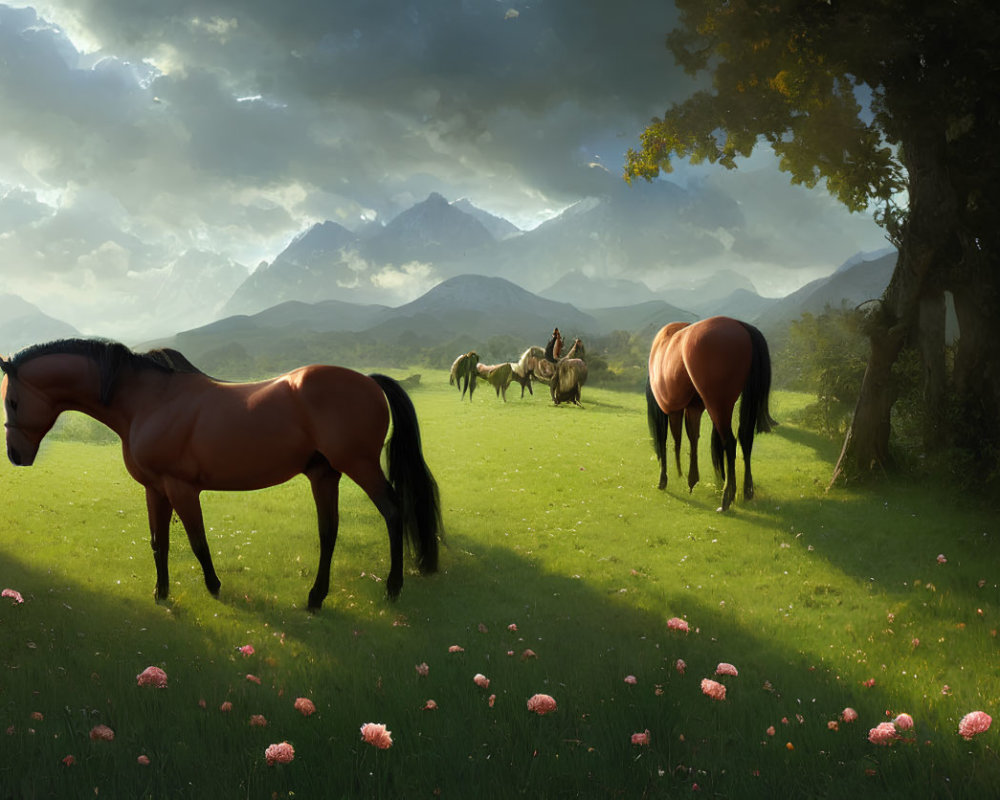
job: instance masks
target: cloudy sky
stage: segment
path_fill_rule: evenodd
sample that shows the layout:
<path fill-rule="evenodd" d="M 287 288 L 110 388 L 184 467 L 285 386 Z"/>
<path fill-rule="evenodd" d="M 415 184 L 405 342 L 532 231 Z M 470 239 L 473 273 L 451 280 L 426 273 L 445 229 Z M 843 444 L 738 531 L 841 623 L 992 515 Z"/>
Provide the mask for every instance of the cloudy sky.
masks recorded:
<path fill-rule="evenodd" d="M 173 269 L 184 269 L 193 252 L 210 253 L 218 270 L 273 259 L 292 237 L 316 221 L 331 219 L 354 229 L 365 219 L 387 220 L 435 190 L 452 200 L 464 197 L 526 229 L 595 191 L 596 180 L 622 171 L 623 157 L 650 118 L 692 90 L 662 43 L 672 23 L 672 6 L 661 0 L 530 0 L 285 0 L 155 0 L 53 0 L 0 5 L 0 292 L 16 294 L 89 333 L 136 334 L 156 312 L 151 298 Z M 858 250 L 883 247 L 883 235 L 868 218 L 848 214 L 816 189 L 805 224 L 844 232 L 843 252 L 830 252 L 830 270 Z M 803 191 L 782 180 L 746 183 L 735 173 L 720 178 L 737 198 L 771 210 L 776 231 L 791 210 L 802 216 Z M 741 172 L 775 169 L 765 153 Z M 673 178 L 683 182 L 691 173 L 680 168 Z"/>

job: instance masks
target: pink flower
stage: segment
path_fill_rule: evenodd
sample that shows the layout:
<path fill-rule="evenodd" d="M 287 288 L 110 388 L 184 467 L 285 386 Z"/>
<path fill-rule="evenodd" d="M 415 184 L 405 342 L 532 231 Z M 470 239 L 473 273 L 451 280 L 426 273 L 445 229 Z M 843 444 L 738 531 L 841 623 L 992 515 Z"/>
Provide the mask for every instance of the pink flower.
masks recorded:
<path fill-rule="evenodd" d="M 943 554 L 939 554 L 936 559 L 938 564 L 943 564 L 947 562 L 947 557 Z"/>
<path fill-rule="evenodd" d="M 473 679 L 475 684 L 481 688 L 488 688 L 490 684 L 490 680 L 484 675 L 478 672 Z"/>
<path fill-rule="evenodd" d="M 156 688 L 167 688 L 167 674 L 160 668 L 153 666 L 149 666 L 138 675 L 136 677 L 138 686 L 148 686 Z"/>
<path fill-rule="evenodd" d="M 515 632 L 517 632 L 518 629 L 516 623 L 512 623 L 507 626 L 508 631 Z"/>
<path fill-rule="evenodd" d="M 634 745 L 639 745 L 644 746 L 649 745 L 650 739 L 650 733 L 648 729 L 643 732 L 632 733 L 631 742 Z"/>
<path fill-rule="evenodd" d="M 716 672 L 717 675 L 738 676 L 738 672 L 735 666 L 729 663 L 721 662 L 717 665 Z"/>
<path fill-rule="evenodd" d="M 415 665 L 415 670 L 419 676 L 426 677 L 429 673 L 429 665 L 425 662 L 420 663 L 422 664 Z"/>
<path fill-rule="evenodd" d="M 946 685 L 943 685 L 941 690 L 941 694 L 946 696 L 951 694 L 951 689 L 949 685 L 945 684 Z"/>
<path fill-rule="evenodd" d="M 292 745 L 286 741 L 269 745 L 265 751 L 265 757 L 268 765 L 272 766 L 277 763 L 284 764 L 290 763 L 294 757 L 294 749 Z"/>
<path fill-rule="evenodd" d="M 239 647 L 239 652 L 245 657 L 249 657 L 255 654 L 255 650 L 251 643 L 246 645 Z"/>
<path fill-rule="evenodd" d="M 247 681 L 255 683 L 259 685 L 261 684 L 261 678 L 249 673 L 245 676 Z"/>
<path fill-rule="evenodd" d="M 965 715 L 960 722 L 958 731 L 961 736 L 967 740 L 971 740 L 976 735 L 984 732 L 990 728 L 993 719 L 987 713 L 980 711 L 974 711 Z"/>
<path fill-rule="evenodd" d="M 869 688 L 875 686 L 876 682 L 874 678 L 871 678 L 861 683 L 864 687 Z"/>
<path fill-rule="evenodd" d="M 360 730 L 363 741 L 379 749 L 388 749 L 392 744 L 391 732 L 387 730 L 385 724 L 369 722 L 362 725 Z"/>
<path fill-rule="evenodd" d="M 91 729 L 89 736 L 92 741 L 113 741 L 115 737 L 114 731 L 110 727 L 100 724 Z"/>
<path fill-rule="evenodd" d="M 63 764 L 67 767 L 73 766 L 75 763 L 75 757 L 71 754 L 70 754 L 61 759 Z"/>
<path fill-rule="evenodd" d="M 43 712 L 33 711 L 30 716 L 32 720 L 37 721 L 44 721 L 44 717 Z"/>
<path fill-rule="evenodd" d="M 527 709 L 539 715 L 544 715 L 552 712 L 557 709 L 556 701 L 550 695 L 544 694 L 534 694 L 527 702 Z"/>
<path fill-rule="evenodd" d="M 432 699 L 428 699 L 423 707 L 423 710 L 436 710 L 438 707 L 436 702 Z"/>
<path fill-rule="evenodd" d="M 637 680 L 636 676 L 630 674 L 624 678 L 624 682 L 629 685 L 637 685 Z"/>
<path fill-rule="evenodd" d="M 827 724 L 828 729 L 835 732 L 839 730 L 839 725 L 838 721 L 834 720 L 829 720 Z"/>
<path fill-rule="evenodd" d="M 250 727 L 267 727 L 267 721 L 264 715 L 256 714 L 250 716 L 249 722 Z"/>
<path fill-rule="evenodd" d="M 719 701 L 725 700 L 726 696 L 726 687 L 722 684 L 710 679 L 705 678 L 701 682 L 701 690 L 706 696 Z"/>
<path fill-rule="evenodd" d="M 689 628 L 688 623 L 683 619 L 674 616 L 667 621 L 667 625 L 668 629 L 682 631 L 680 632 L 689 633 Z"/>
<path fill-rule="evenodd" d="M 846 707 L 841 713 L 841 720 L 846 723 L 850 723 L 856 721 L 858 718 L 858 713 L 852 707 Z"/>
<path fill-rule="evenodd" d="M 768 727 L 765 731 L 767 735 L 772 737 L 776 735 L 776 731 L 773 725 Z"/>
<path fill-rule="evenodd" d="M 879 745 L 890 745 L 899 738 L 896 728 L 891 722 L 884 722 L 869 731 L 868 738 L 871 743 Z"/>
<path fill-rule="evenodd" d="M 303 697 L 299 697 L 294 702 L 294 708 L 304 716 L 308 716 L 314 713 L 317 710 L 314 704 L 310 699 Z"/>
<path fill-rule="evenodd" d="M 228 712 L 232 710 L 232 703 L 229 701 L 224 701 L 220 706 L 220 712 Z"/>
<path fill-rule="evenodd" d="M 458 645 L 451 645 L 448 649 L 448 653 L 457 653 L 464 652 L 464 648 Z"/>
<path fill-rule="evenodd" d="M 892 721 L 897 730 L 911 730 L 914 726 L 914 721 L 911 715 L 905 713 L 901 713 Z"/>
<path fill-rule="evenodd" d="M 919 638 L 914 637 L 911 641 L 911 646 L 915 648 L 919 646 L 920 642 Z"/>
<path fill-rule="evenodd" d="M 489 696 L 488 700 L 488 704 L 490 708 L 494 707 L 496 701 L 496 697 L 495 693 Z"/>
<path fill-rule="evenodd" d="M 530 658 L 536 658 L 537 656 L 535 652 L 532 649 L 528 648 L 522 652 L 521 656 L 521 660 L 526 660 Z"/>
<path fill-rule="evenodd" d="M 147 766 L 151 763 L 149 758 L 144 754 L 138 756 L 137 761 L 138 765 Z"/>
<path fill-rule="evenodd" d="M 685 660 L 678 658 L 675 663 L 675 667 L 676 671 L 680 674 L 684 674 L 687 666 Z"/>
<path fill-rule="evenodd" d="M 24 602 L 23 596 L 17 590 L 6 588 L 0 592 L 0 597 L 9 598 L 13 599 L 15 603 L 20 604 Z"/>

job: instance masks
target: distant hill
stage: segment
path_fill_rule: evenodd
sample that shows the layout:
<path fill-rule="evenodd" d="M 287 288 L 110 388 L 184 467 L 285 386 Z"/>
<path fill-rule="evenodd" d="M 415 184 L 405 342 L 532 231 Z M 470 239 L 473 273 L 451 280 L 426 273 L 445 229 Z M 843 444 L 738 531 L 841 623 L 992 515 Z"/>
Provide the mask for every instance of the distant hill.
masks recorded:
<path fill-rule="evenodd" d="M 0 353 L 11 354 L 29 345 L 65 338 L 75 338 L 81 336 L 80 332 L 72 326 L 44 313 L 38 308 L 17 295 L 9 294 L 0 294 Z"/>
<path fill-rule="evenodd" d="M 640 281 L 617 278 L 599 278 L 589 277 L 579 270 L 573 270 L 565 274 L 552 285 L 538 293 L 542 297 L 574 304 L 582 308 L 594 305 L 595 298 L 601 298 L 602 305 L 613 306 L 633 305 L 653 300 L 655 296 L 648 286 Z"/>
<path fill-rule="evenodd" d="M 398 215 L 376 236 L 368 240 L 362 249 L 364 257 L 373 263 L 400 265 L 414 261 L 437 263 L 458 260 L 479 249 L 494 243 L 495 239 L 480 220 L 450 203 L 440 194 L 432 193 L 427 199 Z"/>
<path fill-rule="evenodd" d="M 464 198 L 452 203 L 453 207 L 473 217 L 483 225 L 495 240 L 499 241 L 520 235 L 524 232 L 504 218 L 496 216 L 477 207 Z"/>
<path fill-rule="evenodd" d="M 698 315 L 671 305 L 662 300 L 650 300 L 640 304 L 598 309 L 587 309 L 587 313 L 600 323 L 599 333 L 606 334 L 616 331 L 637 332 L 652 329 L 656 331 L 670 322 L 680 321 L 693 322 L 699 319 Z"/>
<path fill-rule="evenodd" d="M 838 270 L 828 277 L 814 281 L 772 304 L 757 317 L 756 323 L 766 334 L 770 331 L 783 331 L 792 320 L 798 319 L 803 313 L 821 314 L 826 308 L 853 308 L 869 300 L 878 299 L 884 291 L 894 270 L 897 256 L 893 251 L 871 261 L 860 261 Z"/>
<path fill-rule="evenodd" d="M 439 335 L 476 335 L 482 337 L 501 335 L 530 336 L 529 341 L 547 340 L 553 327 L 561 327 L 565 337 L 599 333 L 600 326 L 595 319 L 571 305 L 541 298 L 504 279 L 473 275 L 463 275 L 444 281 L 416 300 L 394 310 L 391 319 L 374 328 L 374 332 L 404 329 L 408 327 L 436 330 Z"/>

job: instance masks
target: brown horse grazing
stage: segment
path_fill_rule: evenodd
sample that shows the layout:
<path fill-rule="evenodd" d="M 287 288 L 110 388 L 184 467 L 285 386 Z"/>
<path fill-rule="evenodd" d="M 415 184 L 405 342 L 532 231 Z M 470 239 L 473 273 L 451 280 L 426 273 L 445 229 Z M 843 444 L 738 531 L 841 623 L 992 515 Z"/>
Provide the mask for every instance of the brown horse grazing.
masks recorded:
<path fill-rule="evenodd" d="M 506 391 L 513 378 L 513 371 L 510 363 L 506 362 L 494 365 L 485 365 L 481 363 L 477 364 L 477 370 L 479 377 L 485 380 L 495 388 L 498 397 L 503 396 L 503 401 L 506 402 Z"/>
<path fill-rule="evenodd" d="M 470 403 L 476 386 L 477 372 L 479 357 L 474 350 L 457 357 L 451 366 L 449 381 L 450 385 L 457 385 L 461 392 L 461 399 L 463 399 L 468 388 Z"/>
<path fill-rule="evenodd" d="M 412 402 L 397 382 L 383 375 L 368 376 L 336 366 L 305 366 L 268 381 L 253 383 L 219 383 L 199 371 L 175 350 L 160 350 L 140 355 L 115 342 L 75 339 L 33 346 L 6 360 L 0 359 L 8 457 L 15 466 L 31 466 L 41 442 L 63 410 L 80 411 L 109 426 L 121 439 L 125 465 L 134 479 L 145 487 L 152 549 L 157 573 L 156 596 L 162 599 L 168 595 L 168 553 L 171 515 L 176 511 L 203 571 L 206 588 L 216 596 L 220 587 L 205 534 L 199 495 L 203 490 L 252 490 L 280 484 L 301 473 L 309 479 L 317 511 L 320 545 L 319 567 L 307 601 L 310 609 L 318 610 L 328 593 L 331 561 L 337 535 L 339 482 L 344 473 L 365 491 L 385 520 L 390 542 L 390 569 L 386 585 L 389 598 L 397 597 L 402 586 L 404 534 L 413 546 L 418 567 L 425 573 L 437 571 L 440 518 L 437 486 L 423 458 L 418 423 Z M 387 446 L 388 480 L 379 463 L 391 419 L 394 431 Z"/>
<path fill-rule="evenodd" d="M 673 438 L 677 468 L 680 475 L 680 444 L 682 419 L 690 442 L 689 492 L 699 480 L 697 452 L 701 415 L 706 409 L 713 423 L 712 458 L 717 475 L 724 480 L 721 511 L 728 509 L 736 494 L 735 467 L 736 443 L 732 428 L 732 416 L 736 401 L 741 396 L 738 436 L 745 467 L 743 490 L 745 500 L 755 495 L 750 463 L 754 432 L 768 432 L 776 423 L 769 415 L 768 402 L 771 379 L 771 362 L 767 343 L 760 331 L 751 325 L 726 317 L 714 317 L 694 323 L 672 322 L 659 331 L 652 344 L 649 359 L 649 376 L 646 388 L 648 422 L 660 468 L 659 489 L 667 486 L 666 443 L 668 425 Z"/>

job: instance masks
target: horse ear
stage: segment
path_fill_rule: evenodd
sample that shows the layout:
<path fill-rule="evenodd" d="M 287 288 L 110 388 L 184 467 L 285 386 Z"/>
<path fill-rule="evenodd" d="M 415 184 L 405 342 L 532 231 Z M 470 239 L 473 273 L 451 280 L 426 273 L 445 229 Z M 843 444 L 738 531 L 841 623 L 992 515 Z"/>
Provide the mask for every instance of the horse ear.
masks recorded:
<path fill-rule="evenodd" d="M 8 371 L 9 361 L 0 356 L 0 370 L 3 374 L 7 374 Z"/>

